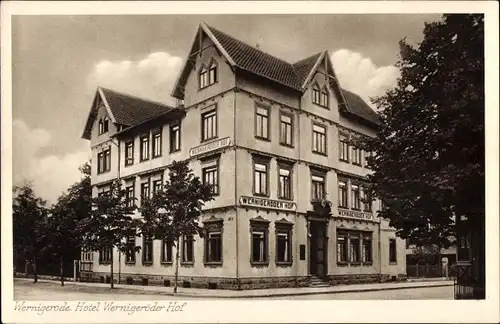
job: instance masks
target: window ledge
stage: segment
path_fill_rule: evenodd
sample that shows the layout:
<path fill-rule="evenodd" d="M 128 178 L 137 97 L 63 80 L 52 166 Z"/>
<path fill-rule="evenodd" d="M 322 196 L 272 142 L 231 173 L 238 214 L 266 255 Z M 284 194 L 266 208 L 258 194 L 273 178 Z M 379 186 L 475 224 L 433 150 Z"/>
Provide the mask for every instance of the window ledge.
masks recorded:
<path fill-rule="evenodd" d="M 269 262 L 255 262 L 251 261 L 251 266 L 254 267 L 265 267 L 269 266 Z"/>
<path fill-rule="evenodd" d="M 111 261 L 99 261 L 99 264 L 102 265 L 110 265 L 111 263 Z"/>
<path fill-rule="evenodd" d="M 152 159 L 155 159 L 163 157 L 162 156 L 162 154 L 161 154 L 157 156 L 152 156 L 151 160 Z"/>
<path fill-rule="evenodd" d="M 126 261 L 125 264 L 126 265 L 132 266 L 133 264 L 135 266 L 136 265 L 136 261 Z"/>
<path fill-rule="evenodd" d="M 290 148 L 294 148 L 294 145 L 292 144 L 288 144 L 284 142 L 280 142 L 280 145 L 283 146 Z"/>
<path fill-rule="evenodd" d="M 171 154 L 176 153 L 181 151 L 181 149 L 178 149 L 174 150 L 170 150 L 169 154 L 170 153 Z"/>
<path fill-rule="evenodd" d="M 160 264 L 164 266 L 172 266 L 173 264 L 173 262 L 171 261 L 161 261 Z"/>
<path fill-rule="evenodd" d="M 342 267 L 348 266 L 348 262 L 337 262 L 338 267 L 339 266 L 343 266 Z"/>
<path fill-rule="evenodd" d="M 312 153 L 315 154 L 322 156 L 328 157 L 328 154 L 326 153 L 321 152 L 317 151 L 314 151 L 313 149 Z"/>
<path fill-rule="evenodd" d="M 97 175 L 100 175 L 111 172 L 111 168 L 110 170 L 106 170 L 101 172 L 97 172 Z"/>
<path fill-rule="evenodd" d="M 395 262 L 389 262 L 389 265 L 396 265 L 399 263 Z"/>
<path fill-rule="evenodd" d="M 193 267 L 194 265 L 194 261 L 184 261 L 186 262 L 181 261 L 180 264 L 183 267 Z"/>
<path fill-rule="evenodd" d="M 253 193 L 254 196 L 261 197 L 265 197 L 269 198 L 269 195 L 267 194 Z"/>
<path fill-rule="evenodd" d="M 372 266 L 373 264 L 373 262 L 363 262 L 362 265 L 365 266 Z"/>
<path fill-rule="evenodd" d="M 153 265 L 153 261 L 142 261 L 142 265 L 145 266 L 151 266 Z"/>
<path fill-rule="evenodd" d="M 204 143 L 217 140 L 217 139 L 220 137 L 216 136 L 214 137 L 213 137 L 205 139 L 201 139 L 200 143 Z"/>
<path fill-rule="evenodd" d="M 356 267 L 361 265 L 361 262 L 352 262 L 351 261 L 350 266 L 356 266 Z"/>
<path fill-rule="evenodd" d="M 361 168 L 362 164 L 360 163 L 358 163 L 353 161 L 352 164 L 358 166 L 360 166 Z"/>
<path fill-rule="evenodd" d="M 293 201 L 293 198 L 288 197 L 284 197 L 278 196 L 279 201 L 280 200 L 289 201 Z"/>
<path fill-rule="evenodd" d="M 140 161 L 140 163 L 151 160 L 148 158 L 144 158 L 146 159 L 140 159 L 139 163 Z"/>
<path fill-rule="evenodd" d="M 218 261 L 216 262 L 204 262 L 204 266 L 207 267 L 215 268 L 218 267 L 222 267 L 223 264 L 222 261 Z"/>
<path fill-rule="evenodd" d="M 339 161 L 342 162 L 349 163 L 349 161 L 350 160 L 346 159 L 339 158 Z"/>
<path fill-rule="evenodd" d="M 290 267 L 294 264 L 293 263 L 292 261 L 283 262 L 277 261 L 276 264 L 277 267 Z"/>
<path fill-rule="evenodd" d="M 255 135 L 255 137 L 256 139 L 268 142 L 271 142 L 271 139 Z"/>
<path fill-rule="evenodd" d="M 320 104 L 321 103 L 317 103 L 313 101 L 312 103 L 316 106 L 320 107 L 324 109 L 330 110 L 329 106 L 325 106 Z"/>

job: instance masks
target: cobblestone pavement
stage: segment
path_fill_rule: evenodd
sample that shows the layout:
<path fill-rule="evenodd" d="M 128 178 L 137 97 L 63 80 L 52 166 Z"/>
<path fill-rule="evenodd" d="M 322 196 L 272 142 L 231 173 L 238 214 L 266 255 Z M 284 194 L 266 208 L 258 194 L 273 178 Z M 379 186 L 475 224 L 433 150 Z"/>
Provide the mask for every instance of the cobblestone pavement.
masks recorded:
<path fill-rule="evenodd" d="M 107 287 L 101 286 L 92 286 L 76 285 L 72 283 L 68 283 L 63 287 L 54 282 L 39 282 L 35 284 L 28 280 L 16 280 L 14 284 L 14 300 L 29 300 L 46 301 L 63 300 L 67 301 L 86 300 L 186 300 L 200 300 L 204 297 L 169 296 L 156 293 L 123 288 L 113 290 Z M 421 299 L 453 299 L 453 286 L 439 287 L 411 288 L 405 289 L 357 292 L 342 292 L 331 294 L 323 294 L 300 296 L 258 297 L 259 300 L 263 299 L 286 300 L 377 300 L 390 299 L 394 300 Z M 172 292 L 171 287 L 168 292 Z M 212 300 L 219 298 L 210 298 Z"/>

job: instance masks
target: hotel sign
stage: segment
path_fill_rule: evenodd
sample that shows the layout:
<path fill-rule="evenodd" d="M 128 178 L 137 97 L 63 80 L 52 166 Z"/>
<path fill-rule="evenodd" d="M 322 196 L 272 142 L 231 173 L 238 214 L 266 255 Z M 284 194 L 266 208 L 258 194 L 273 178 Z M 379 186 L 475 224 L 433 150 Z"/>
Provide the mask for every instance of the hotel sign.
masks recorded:
<path fill-rule="evenodd" d="M 231 139 L 228 137 L 221 139 L 205 144 L 195 147 L 190 149 L 189 153 L 190 157 L 196 156 L 205 153 L 213 151 L 217 149 L 229 146 L 231 143 Z"/>
<path fill-rule="evenodd" d="M 355 211 L 349 210 L 339 209 L 339 216 L 341 217 L 345 217 L 362 219 L 366 219 L 371 220 L 373 217 L 372 213 L 363 212 L 359 211 Z"/>
<path fill-rule="evenodd" d="M 282 201 L 274 200 L 262 198 L 251 197 L 245 196 L 240 196 L 240 204 L 246 206 L 261 207 L 285 211 L 296 211 L 296 202 Z"/>

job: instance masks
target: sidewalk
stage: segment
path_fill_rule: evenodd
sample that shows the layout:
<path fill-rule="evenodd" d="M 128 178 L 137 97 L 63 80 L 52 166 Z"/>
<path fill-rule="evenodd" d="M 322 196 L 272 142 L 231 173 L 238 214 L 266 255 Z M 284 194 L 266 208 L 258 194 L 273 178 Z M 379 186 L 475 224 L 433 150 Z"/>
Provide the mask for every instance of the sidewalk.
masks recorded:
<path fill-rule="evenodd" d="M 353 292 L 360 292 L 416 288 L 435 287 L 452 286 L 454 281 L 442 279 L 438 280 L 413 282 L 404 282 L 365 284 L 341 285 L 326 287 L 287 288 L 269 289 L 247 290 L 236 291 L 232 290 L 215 290 L 179 287 L 176 296 L 185 297 L 214 298 L 248 298 L 271 297 L 279 297 L 308 295 L 329 294 Z M 115 284 L 115 290 L 112 292 L 121 293 L 148 295 L 173 295 L 173 287 L 151 286 L 128 285 L 122 284 Z M 109 288 L 111 284 L 78 282 L 66 282 L 65 287 L 80 286 L 105 288 Z M 40 279 L 39 282 L 45 282 L 59 285 L 58 281 Z M 33 280 L 31 279 L 15 279 L 18 280 Z"/>

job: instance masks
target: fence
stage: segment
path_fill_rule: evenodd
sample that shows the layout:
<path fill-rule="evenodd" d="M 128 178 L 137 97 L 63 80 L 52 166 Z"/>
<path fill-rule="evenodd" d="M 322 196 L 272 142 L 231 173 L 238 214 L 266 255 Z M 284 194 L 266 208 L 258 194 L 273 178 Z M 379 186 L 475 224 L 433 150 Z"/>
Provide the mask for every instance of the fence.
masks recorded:
<path fill-rule="evenodd" d="M 422 264 L 420 265 L 407 265 L 407 276 L 410 278 L 431 278 L 442 277 L 447 274 L 443 273 L 442 265 Z M 452 265 L 448 265 L 448 277 L 455 277 L 455 269 Z"/>
<path fill-rule="evenodd" d="M 455 281 L 454 286 L 455 299 L 485 299 L 485 283 L 480 276 L 472 271 L 472 265 L 460 265 L 456 267 L 455 266 L 457 273 Z"/>

